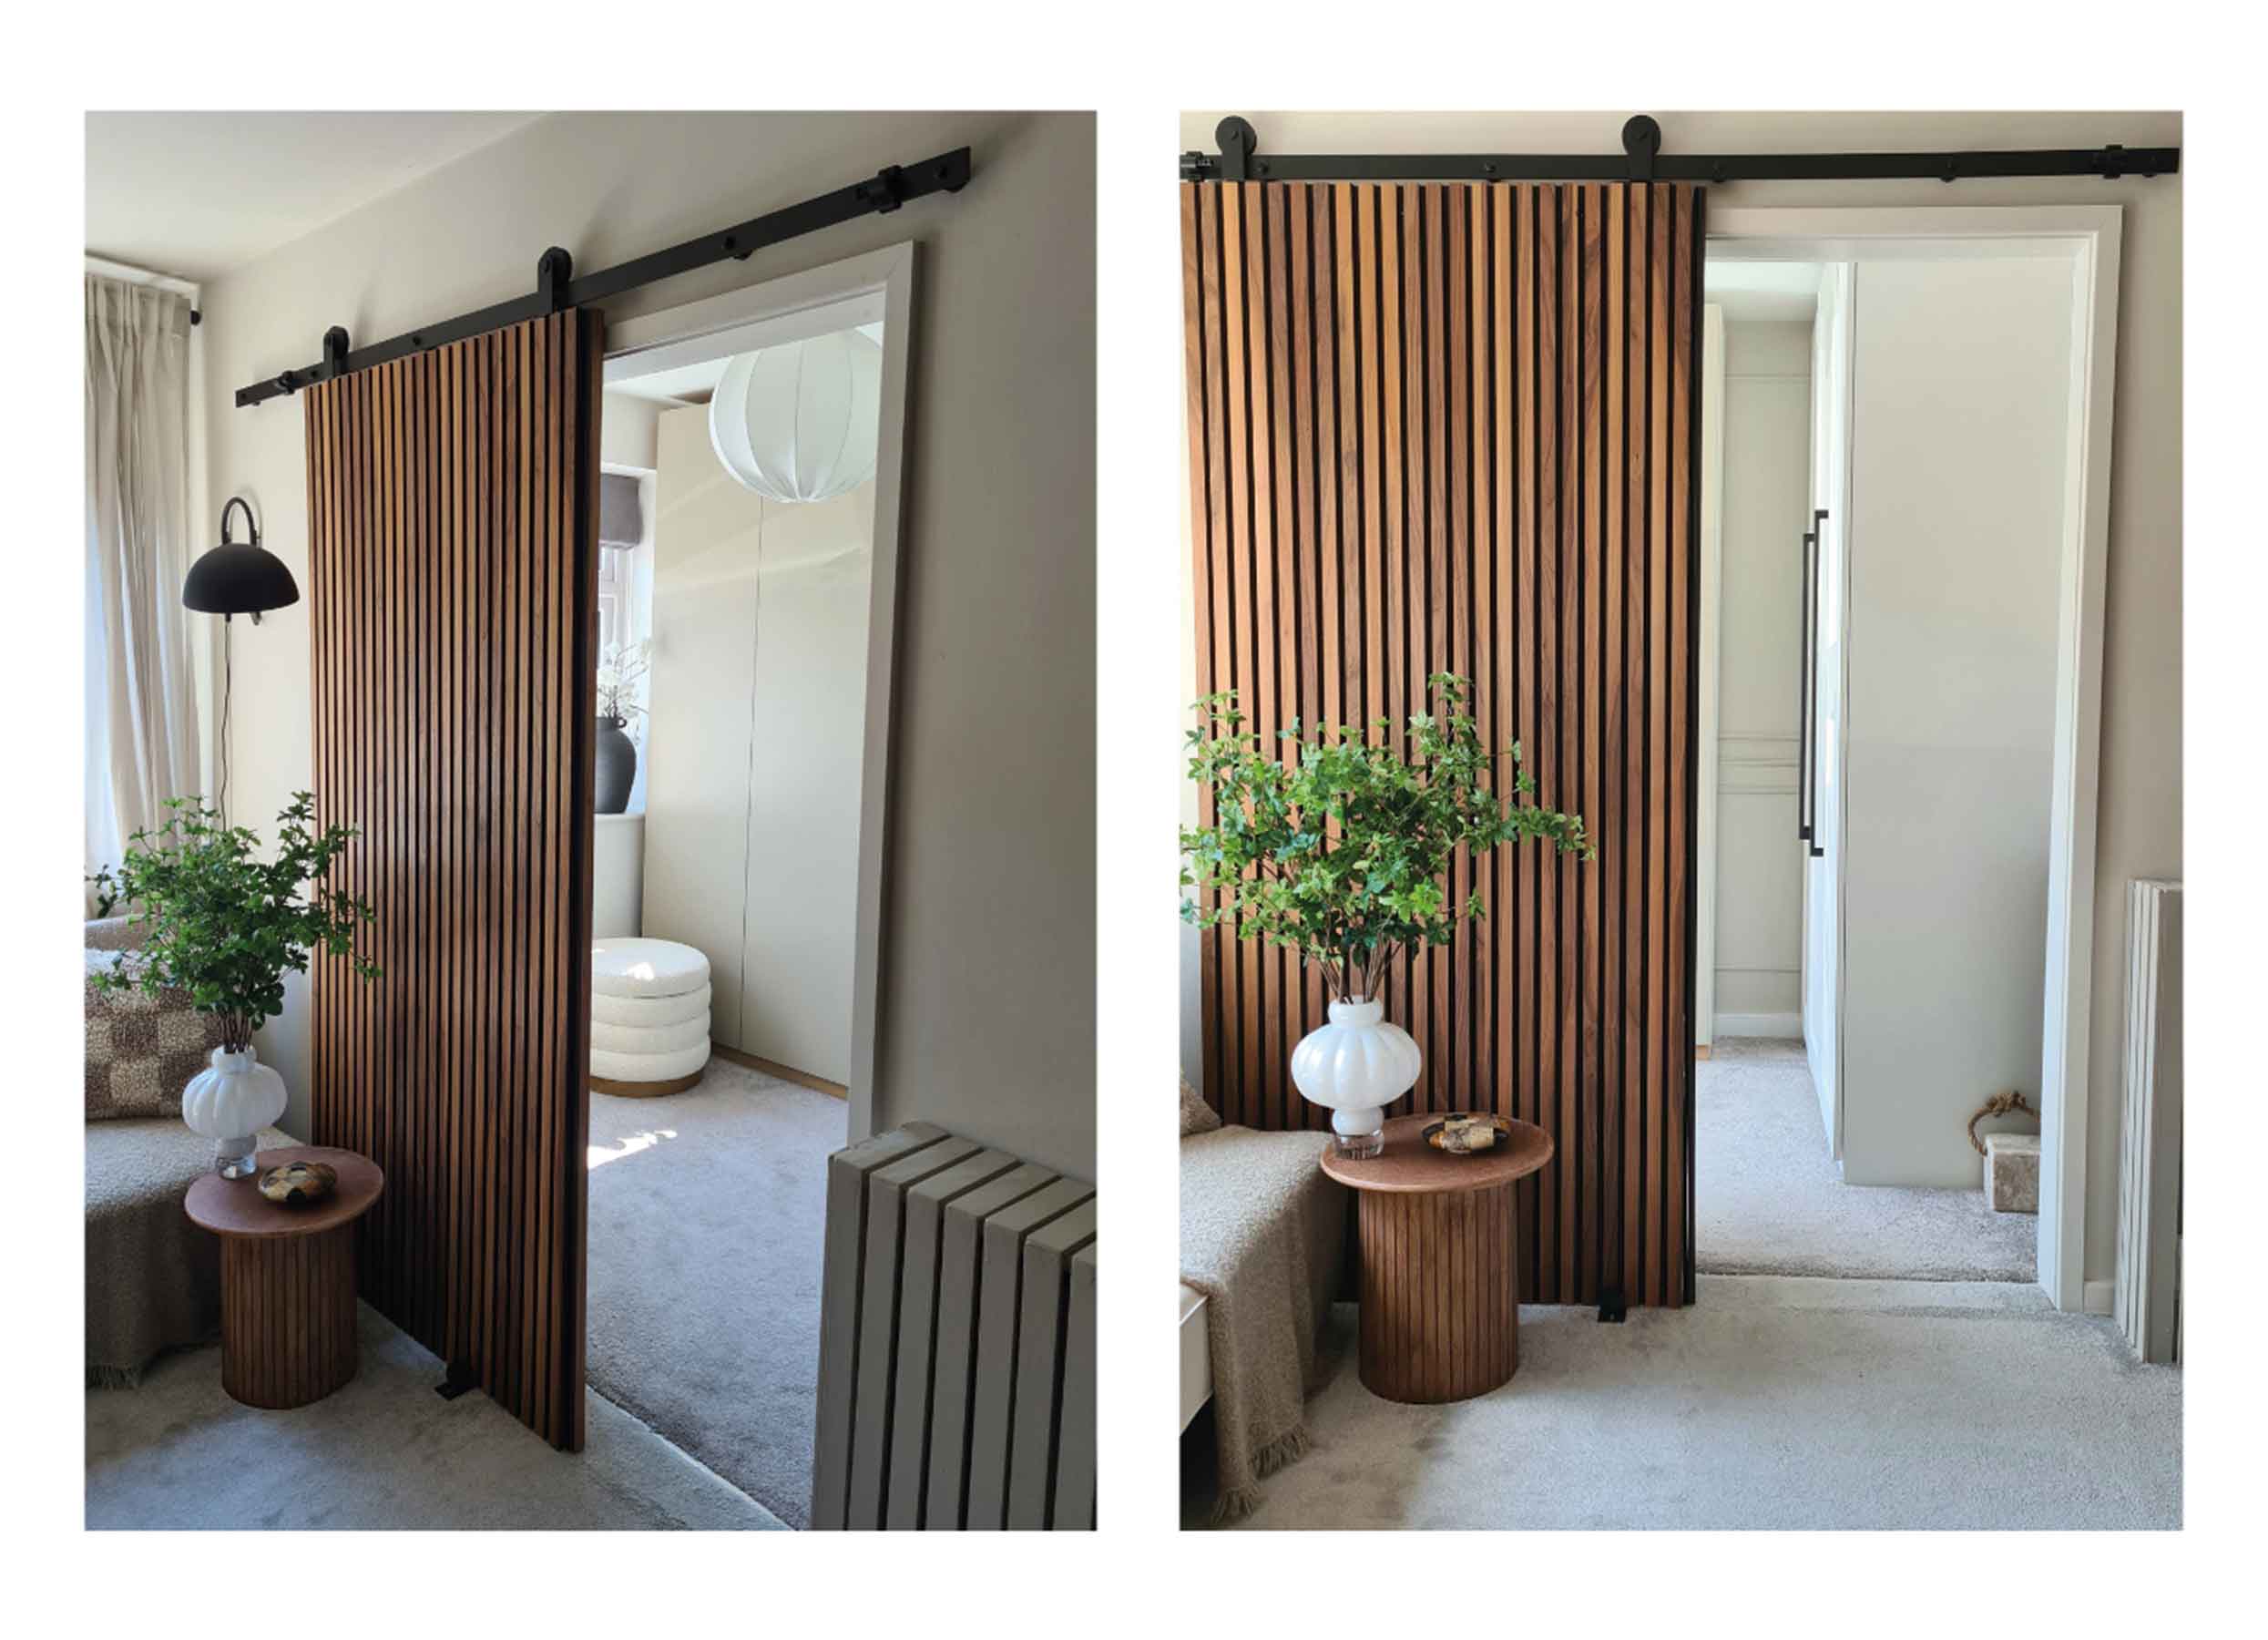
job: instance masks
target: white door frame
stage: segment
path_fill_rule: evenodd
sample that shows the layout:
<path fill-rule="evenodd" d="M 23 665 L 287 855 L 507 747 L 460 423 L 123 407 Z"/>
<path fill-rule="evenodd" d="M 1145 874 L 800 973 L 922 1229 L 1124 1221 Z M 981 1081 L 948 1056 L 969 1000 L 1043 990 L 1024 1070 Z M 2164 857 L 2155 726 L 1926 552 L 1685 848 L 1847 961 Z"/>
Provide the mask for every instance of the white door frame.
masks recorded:
<path fill-rule="evenodd" d="M 2119 206 L 1956 207 L 1861 209 L 1712 206 L 1707 216 L 1708 256 L 1723 260 L 1830 261 L 1994 253 L 1983 241 L 2038 241 L 2042 254 L 2069 254 L 2074 261 L 2074 375 L 2064 551 L 2059 590 L 2059 658 L 2051 810 L 2041 1077 L 2042 1170 L 2038 1243 L 2038 1282 L 2060 1310 L 2083 1310 L 2090 1008 L 2103 632 L 2121 212 Z"/>
<path fill-rule="evenodd" d="M 904 547 L 902 503 L 908 361 L 912 351 L 915 244 L 905 242 L 608 326 L 606 343 L 606 379 L 625 379 L 704 356 L 702 341 L 756 323 L 767 323 L 774 343 L 843 327 L 847 303 L 854 319 L 879 318 L 884 325 L 873 523 L 857 878 L 847 1132 L 852 1143 L 872 1135 L 878 1031 L 884 866 L 894 701 L 897 593 Z"/>

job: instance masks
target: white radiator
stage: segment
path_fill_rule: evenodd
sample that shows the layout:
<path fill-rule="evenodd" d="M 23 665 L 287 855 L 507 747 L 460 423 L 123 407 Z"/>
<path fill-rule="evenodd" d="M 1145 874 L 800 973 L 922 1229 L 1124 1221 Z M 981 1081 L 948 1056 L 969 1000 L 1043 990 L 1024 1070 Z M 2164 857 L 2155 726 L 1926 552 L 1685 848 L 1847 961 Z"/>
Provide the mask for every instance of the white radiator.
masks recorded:
<path fill-rule="evenodd" d="M 2181 1061 L 2181 884 L 2137 879 L 2130 886 L 2128 1005 L 2117 1269 L 2113 1314 L 2139 1358 L 2169 1363 L 2180 1358 L 2180 1263 L 2182 1112 Z"/>
<path fill-rule="evenodd" d="M 812 1522 L 819 1529 L 1091 1528 L 1094 1514 L 1096 1400 L 1095 1273 L 1096 1205 L 1093 1186 L 916 1122 L 839 1152 L 829 1160 Z"/>

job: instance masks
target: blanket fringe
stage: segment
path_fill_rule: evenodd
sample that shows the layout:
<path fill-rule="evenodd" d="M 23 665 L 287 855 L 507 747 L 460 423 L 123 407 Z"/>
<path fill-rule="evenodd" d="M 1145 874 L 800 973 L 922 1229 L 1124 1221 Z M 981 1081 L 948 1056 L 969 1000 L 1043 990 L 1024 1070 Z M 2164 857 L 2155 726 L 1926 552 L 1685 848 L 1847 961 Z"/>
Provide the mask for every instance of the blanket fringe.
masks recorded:
<path fill-rule="evenodd" d="M 90 1365 L 86 1368 L 86 1387 L 91 1389 L 138 1389 L 142 1374 L 140 1368 Z"/>
<path fill-rule="evenodd" d="M 1312 1442 L 1307 1428 L 1301 1426 L 1269 1442 L 1253 1454 L 1252 1468 L 1256 1477 L 1263 1480 L 1307 1455 Z M 1257 1484 L 1224 1488 L 1217 1497 L 1211 1521 L 1215 1527 L 1237 1524 L 1253 1513 L 1263 1498 L 1262 1490 Z"/>
<path fill-rule="evenodd" d="M 1224 1490 L 1217 1499 L 1211 1515 L 1211 1523 L 1217 1527 L 1234 1525 L 1248 1518 L 1257 1508 L 1262 1497 L 1260 1489 L 1255 1486 Z"/>
<path fill-rule="evenodd" d="M 1264 1446 L 1254 1455 L 1253 1465 L 1256 1476 L 1264 1479 L 1307 1454 L 1310 1445 L 1310 1437 L 1304 1426 L 1300 1426 Z"/>

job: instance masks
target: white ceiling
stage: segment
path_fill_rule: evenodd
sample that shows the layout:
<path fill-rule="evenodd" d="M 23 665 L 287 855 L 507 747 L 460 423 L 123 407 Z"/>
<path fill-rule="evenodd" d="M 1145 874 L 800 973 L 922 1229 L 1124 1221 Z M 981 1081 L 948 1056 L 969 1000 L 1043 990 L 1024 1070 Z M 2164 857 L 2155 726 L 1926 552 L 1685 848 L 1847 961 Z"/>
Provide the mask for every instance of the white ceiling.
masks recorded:
<path fill-rule="evenodd" d="M 87 118 L 86 251 L 196 282 L 220 276 L 540 118 L 536 113 L 346 112 L 171 113 L 90 112 Z"/>
<path fill-rule="evenodd" d="M 1704 298 L 1722 307 L 1728 320 L 1809 320 L 1815 316 L 1822 264 L 1812 262 L 1731 261 L 1711 258 L 1705 262 Z"/>

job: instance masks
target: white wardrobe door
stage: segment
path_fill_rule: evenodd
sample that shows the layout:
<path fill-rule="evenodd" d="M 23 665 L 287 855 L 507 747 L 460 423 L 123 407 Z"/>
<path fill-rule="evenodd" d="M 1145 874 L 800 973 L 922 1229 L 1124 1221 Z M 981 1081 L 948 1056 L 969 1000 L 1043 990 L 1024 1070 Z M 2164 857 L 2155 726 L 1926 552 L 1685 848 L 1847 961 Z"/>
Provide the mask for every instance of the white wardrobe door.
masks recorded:
<path fill-rule="evenodd" d="M 754 687 L 761 499 L 726 476 L 710 447 L 705 406 L 667 410 L 658 418 L 655 552 L 642 934 L 695 947 L 711 962 L 713 1040 L 729 1046 L 741 1046 L 745 881 L 747 873 L 750 719 Z"/>
<path fill-rule="evenodd" d="M 1845 1180 L 1860 1184 L 1975 1185 L 1977 1164 L 1964 1123 L 1984 1099 L 2012 1087 L 2038 1092 L 2058 594 L 2069 421 L 2072 284 L 2068 260 L 2048 257 L 1862 262 L 1857 281 L 1844 795 L 1842 1087 Z"/>
<path fill-rule="evenodd" d="M 802 504 L 764 502 L 751 742 L 749 748 L 745 897 L 747 933 L 738 989 L 741 1047 L 755 1055 L 837 1083 L 849 1081 L 857 863 L 872 555 L 872 482 L 829 501 Z"/>
<path fill-rule="evenodd" d="M 1843 883 L 1844 716 L 1848 601 L 1846 594 L 1850 526 L 1849 449 L 1852 415 L 1854 266 L 1834 262 L 1824 268 L 1813 330 L 1812 409 L 1812 544 L 1807 600 L 1811 647 L 1808 725 L 1800 725 L 1799 800 L 1808 819 L 1811 838 L 1793 845 L 1803 863 L 1805 924 L 1803 972 L 1804 1039 L 1830 1154 L 1841 1160 L 1845 1143 L 1842 1066 L 1844 904 Z"/>

